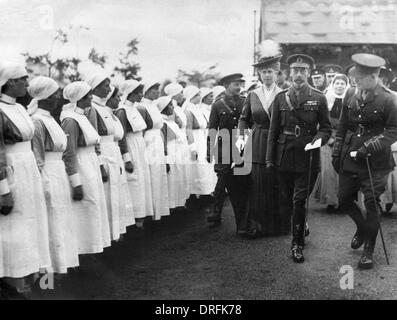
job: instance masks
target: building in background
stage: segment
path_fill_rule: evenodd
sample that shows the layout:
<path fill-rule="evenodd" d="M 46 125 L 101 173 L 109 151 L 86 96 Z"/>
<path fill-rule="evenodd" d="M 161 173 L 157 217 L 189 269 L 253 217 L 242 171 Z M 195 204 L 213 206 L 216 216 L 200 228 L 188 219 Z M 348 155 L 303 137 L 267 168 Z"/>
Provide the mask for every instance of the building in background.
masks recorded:
<path fill-rule="evenodd" d="M 331 63 L 335 63 L 345 67 L 351 63 L 350 57 L 354 53 L 360 51 L 378 54 L 386 59 L 389 66 L 397 73 L 397 1 L 385 0 L 370 1 L 360 0 L 262 0 L 259 36 L 259 41 L 270 38 L 275 40 L 282 44 L 285 56 L 298 52 L 304 52 L 315 57 L 318 66 Z"/>

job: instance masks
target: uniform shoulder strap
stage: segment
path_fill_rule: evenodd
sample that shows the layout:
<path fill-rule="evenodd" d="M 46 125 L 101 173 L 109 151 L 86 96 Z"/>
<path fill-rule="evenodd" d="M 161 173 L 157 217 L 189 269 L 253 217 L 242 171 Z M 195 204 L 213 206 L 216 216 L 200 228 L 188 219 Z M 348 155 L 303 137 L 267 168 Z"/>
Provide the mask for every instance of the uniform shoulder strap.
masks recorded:
<path fill-rule="evenodd" d="M 220 101 L 221 101 L 223 105 L 227 108 L 230 113 L 233 113 L 232 109 L 227 105 L 223 97 Z"/>
<path fill-rule="evenodd" d="M 294 109 L 291 102 L 289 94 L 289 91 L 285 91 L 285 98 L 288 106 L 291 112 L 293 109 Z"/>

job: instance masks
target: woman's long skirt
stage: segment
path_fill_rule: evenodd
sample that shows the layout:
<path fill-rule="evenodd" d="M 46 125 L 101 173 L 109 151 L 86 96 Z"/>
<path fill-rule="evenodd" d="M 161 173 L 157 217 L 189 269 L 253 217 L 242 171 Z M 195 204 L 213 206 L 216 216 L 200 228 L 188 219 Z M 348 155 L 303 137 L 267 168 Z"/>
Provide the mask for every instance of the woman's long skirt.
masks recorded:
<path fill-rule="evenodd" d="M 249 219 L 250 229 L 255 229 L 265 236 L 274 236 L 288 234 L 291 229 L 291 217 L 282 217 L 279 210 L 279 191 L 276 172 L 267 172 L 265 164 L 252 163 L 251 180 L 251 190 L 249 198 Z"/>
<path fill-rule="evenodd" d="M 52 268 L 55 273 L 67 273 L 67 269 L 79 266 L 78 250 L 76 232 L 76 218 L 73 213 L 72 200 L 70 189 L 70 184 L 66 172 L 61 152 L 47 152 L 45 156 L 45 165 L 41 171 L 48 214 L 50 255 Z"/>
<path fill-rule="evenodd" d="M 198 159 L 195 161 L 191 161 L 190 170 L 190 190 L 191 194 L 200 195 L 210 195 L 214 191 L 216 183 L 214 179 L 214 169 L 212 165 L 208 163 L 206 158 L 207 152 L 207 143 L 205 129 L 192 130 L 195 143 L 197 149 Z"/>
<path fill-rule="evenodd" d="M 134 174 L 127 174 L 127 178 L 131 197 L 133 202 L 133 208 L 136 219 L 143 218 L 154 215 L 152 194 L 151 189 L 151 179 L 149 165 L 146 156 L 146 145 L 143 137 L 142 132 L 133 133 L 129 132 L 126 136 L 129 151 L 130 155 L 133 160 L 134 170 Z"/>
<path fill-rule="evenodd" d="M 326 145 L 321 148 L 320 159 L 321 157 L 321 172 L 320 176 L 321 186 L 320 188 L 321 192 L 320 199 L 320 203 L 337 207 L 339 204 L 338 195 L 339 183 L 339 179 L 338 175 L 334 169 L 332 165 L 332 148 L 328 145 Z"/>
<path fill-rule="evenodd" d="M 119 142 L 114 142 L 117 151 L 115 155 L 116 160 L 119 164 L 121 171 L 122 195 L 120 198 L 120 212 L 121 218 L 123 222 L 120 224 L 122 228 L 120 232 L 124 234 L 125 232 L 123 225 L 125 229 L 130 226 L 135 225 L 135 216 L 133 208 L 132 198 L 131 197 L 127 179 L 127 174 L 124 167 L 124 163 L 118 143 Z"/>
<path fill-rule="evenodd" d="M 117 158 L 117 154 L 120 153 L 120 149 L 116 147 L 113 136 L 101 136 L 101 157 L 109 176 L 109 180 L 104 184 L 108 214 L 111 236 L 111 240 L 116 241 L 120 239 L 120 235 L 126 232 L 126 228 L 124 218 L 123 216 L 125 203 L 124 202 L 124 191 L 122 181 L 122 173 L 119 162 Z"/>
<path fill-rule="evenodd" d="M 80 175 L 84 195 L 82 201 L 73 201 L 73 209 L 76 219 L 77 239 L 79 254 L 93 254 L 103 252 L 103 249 L 111 245 L 111 240 L 105 193 L 100 170 L 100 165 L 97 154 L 95 152 L 94 147 L 87 147 L 83 148 L 78 148 L 77 154 L 78 162 L 78 171 Z"/>
<path fill-rule="evenodd" d="M 170 171 L 167 176 L 168 178 L 168 189 L 169 207 L 174 208 L 183 207 L 185 204 L 189 196 L 186 191 L 188 188 L 189 183 L 187 174 L 186 173 L 186 162 L 184 156 L 184 154 L 180 152 L 183 148 L 183 139 L 176 139 L 167 142 L 167 156 L 168 162 L 170 166 Z"/>
<path fill-rule="evenodd" d="M 160 129 L 152 129 L 145 132 L 144 138 L 146 145 L 146 158 L 148 159 L 151 181 L 151 188 L 153 204 L 154 220 L 160 220 L 162 217 L 170 215 L 169 201 L 168 196 L 168 186 L 166 164 L 164 150 L 164 143 L 162 138 Z"/>
<path fill-rule="evenodd" d="M 8 166 L 7 173 L 7 178 L 15 203 L 12 212 L 7 216 L 0 215 L 0 278 L 6 277 L 17 278 L 21 278 L 40 271 L 41 268 L 49 268 L 51 264 L 49 242 L 47 210 L 45 200 L 44 192 L 42 186 L 42 181 L 33 152 L 31 150 L 31 141 L 10 145 L 6 145 L 6 158 Z"/>

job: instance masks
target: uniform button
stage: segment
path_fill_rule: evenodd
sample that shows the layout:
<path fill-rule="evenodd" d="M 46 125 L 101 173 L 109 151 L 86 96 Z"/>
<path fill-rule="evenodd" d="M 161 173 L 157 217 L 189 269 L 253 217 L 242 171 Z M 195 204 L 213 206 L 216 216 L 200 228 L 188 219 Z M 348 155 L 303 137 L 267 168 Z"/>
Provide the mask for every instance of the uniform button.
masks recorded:
<path fill-rule="evenodd" d="M 237 118 L 235 117 L 232 119 L 237 120 Z"/>
<path fill-rule="evenodd" d="M 362 118 L 362 116 L 360 115 L 357 117 Z"/>

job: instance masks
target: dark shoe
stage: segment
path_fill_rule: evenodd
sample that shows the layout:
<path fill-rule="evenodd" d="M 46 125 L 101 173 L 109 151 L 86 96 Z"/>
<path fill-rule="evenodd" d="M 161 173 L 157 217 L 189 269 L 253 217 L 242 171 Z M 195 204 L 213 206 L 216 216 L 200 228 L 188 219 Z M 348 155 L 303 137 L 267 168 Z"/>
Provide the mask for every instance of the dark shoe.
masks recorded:
<path fill-rule="evenodd" d="M 302 246 L 300 246 L 296 244 L 294 244 L 291 249 L 292 253 L 292 257 L 294 262 L 297 263 L 303 263 L 304 261 L 303 250 Z"/>
<path fill-rule="evenodd" d="M 364 250 L 363 254 L 358 264 L 358 268 L 362 270 L 365 270 L 372 269 L 374 264 L 373 257 L 372 253 L 370 251 Z"/>
<path fill-rule="evenodd" d="M 364 240 L 359 236 L 358 232 L 356 232 L 352 239 L 351 244 L 351 248 L 355 250 L 359 249 L 364 243 Z"/>

